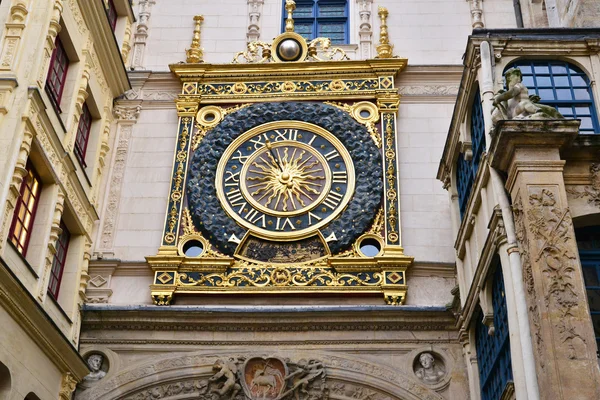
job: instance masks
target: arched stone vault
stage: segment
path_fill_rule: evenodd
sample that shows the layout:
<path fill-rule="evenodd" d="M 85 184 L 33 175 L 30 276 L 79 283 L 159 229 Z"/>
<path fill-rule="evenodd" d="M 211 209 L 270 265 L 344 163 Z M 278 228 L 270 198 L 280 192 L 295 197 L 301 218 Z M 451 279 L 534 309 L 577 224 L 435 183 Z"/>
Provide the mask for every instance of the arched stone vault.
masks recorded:
<path fill-rule="evenodd" d="M 131 400 L 153 399 L 176 400 L 190 400 L 198 398 L 201 382 L 213 375 L 212 366 L 217 359 L 226 359 L 230 357 L 243 357 L 265 356 L 265 354 L 245 353 L 235 353 L 210 355 L 194 353 L 162 359 L 128 368 L 99 382 L 93 387 L 77 394 L 77 399 L 96 400 L 114 400 L 118 399 Z M 293 359 L 308 358 L 318 359 L 325 364 L 330 399 L 375 400 L 443 400 L 442 396 L 419 383 L 400 368 L 395 370 L 388 367 L 366 362 L 359 359 L 325 352 L 294 352 Z M 275 354 L 284 359 L 292 354 Z"/>

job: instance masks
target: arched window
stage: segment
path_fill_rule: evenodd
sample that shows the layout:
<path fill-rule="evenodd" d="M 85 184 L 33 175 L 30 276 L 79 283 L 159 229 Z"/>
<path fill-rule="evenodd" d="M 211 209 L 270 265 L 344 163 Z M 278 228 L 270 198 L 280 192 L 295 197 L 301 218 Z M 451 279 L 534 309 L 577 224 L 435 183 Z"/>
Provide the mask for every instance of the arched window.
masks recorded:
<path fill-rule="evenodd" d="M 27 394 L 27 396 L 23 399 L 26 400 L 40 400 L 38 396 L 35 393 L 31 392 Z"/>
<path fill-rule="evenodd" d="M 507 383 L 513 380 L 510 350 L 509 332 L 504 285 L 500 262 L 496 255 L 496 270 L 492 279 L 492 298 L 494 329 L 494 335 L 488 335 L 488 327 L 481 322 L 481 318 L 478 319 L 476 331 L 476 345 L 482 400 L 499 400 L 504 392 Z"/>
<path fill-rule="evenodd" d="M 516 67 L 521 70 L 523 82 L 528 89 L 530 94 L 536 94 L 541 98 L 540 103 L 554 106 L 566 118 L 581 119 L 580 133 L 587 134 L 599 134 L 600 130 L 589 78 L 581 69 L 569 63 L 562 61 L 544 61 L 520 60 L 511 64 L 506 69 Z"/>
<path fill-rule="evenodd" d="M 473 184 L 477 175 L 478 170 L 482 154 L 485 150 L 485 128 L 482 105 L 478 86 L 475 86 L 475 93 L 471 110 L 470 121 L 470 137 L 472 148 L 472 159 L 468 161 L 464 159 L 464 155 L 460 153 L 457 166 L 457 189 L 459 200 L 459 205 L 461 217 L 465 212 Z"/>
<path fill-rule="evenodd" d="M 598 347 L 600 350 L 600 226 L 594 226 L 590 227 L 580 228 L 575 231 L 585 284 L 592 321 Z"/>

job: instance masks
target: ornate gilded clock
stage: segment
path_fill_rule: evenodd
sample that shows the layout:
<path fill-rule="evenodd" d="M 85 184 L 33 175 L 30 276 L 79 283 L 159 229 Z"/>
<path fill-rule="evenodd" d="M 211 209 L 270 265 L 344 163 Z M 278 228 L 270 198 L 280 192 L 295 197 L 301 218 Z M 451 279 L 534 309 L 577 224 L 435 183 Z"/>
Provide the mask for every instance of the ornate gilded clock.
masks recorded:
<path fill-rule="evenodd" d="M 308 41 L 293 30 L 293 1 L 286 1 L 286 30 L 271 43 L 249 42 L 246 50 L 236 53 L 231 64 L 211 64 L 202 62 L 202 51 L 199 46 L 201 18 L 197 17 L 192 46 L 187 53 L 187 62 L 170 65 L 172 72 L 181 80 L 182 90 L 176 101 L 179 124 L 162 240 L 157 255 L 145 257 L 155 273 L 150 292 L 156 305 L 169 305 L 177 293 L 202 296 L 209 295 L 251 294 L 261 296 L 273 293 L 316 293 L 334 296 L 354 295 L 383 297 L 388 304 L 403 304 L 406 293 L 406 270 L 413 258 L 404 255 L 401 240 L 396 121 L 400 98 L 394 81 L 406 65 L 407 59 L 392 57 L 391 46 L 384 39 L 377 48 L 378 59 L 349 60 L 343 49 L 332 47 L 328 38 L 318 38 Z"/>
<path fill-rule="evenodd" d="M 296 256 L 294 250 L 309 242 L 314 249 L 308 259 L 339 252 L 345 249 L 371 225 L 382 200 L 382 170 L 380 153 L 366 129 L 347 114 L 330 105 L 308 102 L 256 104 L 232 113 L 206 135 L 192 157 L 187 189 L 189 207 L 194 223 L 223 254 L 235 254 L 260 261 L 287 262 L 307 259 Z"/>

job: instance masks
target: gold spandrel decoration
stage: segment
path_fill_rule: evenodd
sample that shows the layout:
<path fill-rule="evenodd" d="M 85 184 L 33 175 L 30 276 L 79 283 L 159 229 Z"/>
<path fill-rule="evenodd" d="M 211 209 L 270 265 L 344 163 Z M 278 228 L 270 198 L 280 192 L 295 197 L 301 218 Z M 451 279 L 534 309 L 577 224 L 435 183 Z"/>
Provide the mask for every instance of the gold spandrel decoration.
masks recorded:
<path fill-rule="evenodd" d="M 181 245 L 188 240 L 193 239 L 201 241 L 204 246 L 204 250 L 200 257 L 228 257 L 216 250 L 215 250 L 208 240 L 204 238 L 202 234 L 196 230 L 189 209 L 185 207 L 182 213 L 182 224 L 183 234 L 179 240 Z"/>
<path fill-rule="evenodd" d="M 385 196 L 388 204 L 387 211 L 388 228 L 387 233 L 388 240 L 393 244 L 398 244 L 399 240 L 399 233 L 397 229 L 398 219 L 398 211 L 396 207 L 397 202 L 396 175 L 396 160 L 394 128 L 393 129 L 394 119 L 393 115 L 389 113 L 384 113 L 385 151 L 384 153 L 386 161 L 385 180 L 387 184 Z"/>
<path fill-rule="evenodd" d="M 195 15 L 194 18 L 195 25 L 191 47 L 186 52 L 187 57 L 186 60 L 187 63 L 203 63 L 203 50 L 200 46 L 201 24 L 204 19 L 202 15 Z"/>
<path fill-rule="evenodd" d="M 387 20 L 389 13 L 387 9 L 383 7 L 379 6 L 378 11 L 378 15 L 381 21 L 380 26 L 380 34 L 379 45 L 376 46 L 377 54 L 378 52 L 377 58 L 393 58 L 393 46 L 389 42 L 389 37 L 388 33 Z"/>
<path fill-rule="evenodd" d="M 328 104 L 348 113 L 358 122 L 365 125 L 373 141 L 378 148 L 381 148 L 382 142 L 376 124 L 379 120 L 379 113 L 376 105 L 370 102 L 362 102 L 351 104 L 325 101 L 324 103 Z M 366 113 L 366 116 L 363 117 L 362 113 Z"/>

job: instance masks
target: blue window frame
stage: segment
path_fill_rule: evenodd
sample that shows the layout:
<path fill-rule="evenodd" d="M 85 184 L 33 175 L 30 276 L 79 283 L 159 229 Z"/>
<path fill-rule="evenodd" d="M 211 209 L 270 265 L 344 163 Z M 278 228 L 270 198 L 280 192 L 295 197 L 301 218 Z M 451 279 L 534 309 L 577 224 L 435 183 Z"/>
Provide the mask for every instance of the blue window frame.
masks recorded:
<path fill-rule="evenodd" d="M 595 334 L 597 345 L 600 350 L 600 226 L 595 226 L 591 227 L 581 228 L 575 230 L 579 252 L 587 295 L 590 312 Z"/>
<path fill-rule="evenodd" d="M 472 106 L 470 122 L 471 123 L 470 130 L 473 157 L 470 161 L 466 161 L 463 154 L 460 154 L 457 165 L 457 189 L 459 200 L 460 213 L 462 217 L 466 209 L 468 200 L 471 192 L 472 186 L 477 175 L 482 154 L 485 150 L 485 128 L 483 112 L 479 90 L 479 87 L 476 87 Z"/>
<path fill-rule="evenodd" d="M 478 320 L 476 331 L 476 345 L 482 400 L 499 400 L 504 392 L 507 383 L 513 379 L 510 349 L 509 330 L 503 276 L 501 266 L 497 255 L 495 260 L 496 268 L 492 284 L 492 304 L 494 316 L 494 335 L 488 335 L 488 327 L 481 322 L 481 314 Z"/>
<path fill-rule="evenodd" d="M 330 38 L 332 44 L 345 44 L 349 42 L 348 21 L 348 4 L 347 0 L 296 0 L 296 8 L 293 15 L 295 26 L 295 31 L 306 39 L 311 40 L 317 37 L 325 37 Z M 282 31 L 285 31 L 285 21 L 287 17 L 287 13 L 284 7 L 283 12 Z M 282 6 L 285 7 L 285 1 Z"/>
<path fill-rule="evenodd" d="M 600 134 L 600 129 L 589 78 L 581 69 L 569 63 L 561 61 L 543 61 L 521 60 L 511 64 L 508 68 L 518 67 L 521 71 L 523 76 L 523 82 L 528 89 L 530 94 L 536 94 L 541 98 L 540 103 L 553 106 L 566 118 L 581 119 L 580 134 Z"/>

